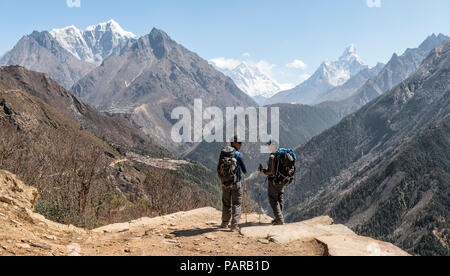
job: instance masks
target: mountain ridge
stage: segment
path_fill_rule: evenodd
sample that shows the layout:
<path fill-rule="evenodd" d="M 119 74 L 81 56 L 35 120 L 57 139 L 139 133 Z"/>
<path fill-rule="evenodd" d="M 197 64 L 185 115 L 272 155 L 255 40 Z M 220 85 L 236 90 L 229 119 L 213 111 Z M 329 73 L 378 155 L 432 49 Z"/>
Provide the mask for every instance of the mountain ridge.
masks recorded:
<path fill-rule="evenodd" d="M 86 121 L 98 122 L 89 116 L 99 116 L 97 111 L 80 102 L 45 74 L 27 71 L 24 67 L 0 68 L 0 158 L 0 167 L 14 173 L 39 191 L 42 197 L 37 201 L 35 211 L 55 221 L 90 228 L 105 222 L 113 223 L 136 218 L 153 213 L 162 214 L 207 206 L 217 206 L 219 201 L 219 181 L 212 172 L 197 163 L 172 159 L 167 154 L 160 158 L 141 154 L 111 145 L 101 138 L 102 127 L 96 135 L 76 121 L 69 109 L 74 108 L 76 114 L 81 114 Z M 105 116 L 99 120 L 116 120 Z M 129 126 L 128 122 L 124 120 L 123 126 Z"/>
<path fill-rule="evenodd" d="M 430 53 L 434 49 L 442 44 L 448 37 L 442 34 L 437 35 L 432 34 L 421 43 L 418 48 L 408 48 L 400 57 L 398 54 L 394 53 L 391 59 L 376 77 L 369 80 L 355 92 L 353 96 L 344 100 L 332 103 L 322 103 L 325 105 L 332 107 L 339 113 L 345 116 L 354 112 L 366 104 L 393 88 L 415 72 L 424 60 Z"/>
<path fill-rule="evenodd" d="M 45 74 L 31 71 L 19 66 L 11 66 L 7 67 L 0 67 L 0 80 L 14 88 L 22 89 L 29 94 L 39 98 L 91 131 L 100 138 L 104 139 L 109 143 L 123 150 L 129 150 L 139 152 L 144 152 L 154 157 L 171 157 L 171 153 L 158 145 L 155 141 L 145 135 L 138 129 L 133 126 L 126 120 L 122 118 L 112 118 L 83 103 Z"/>
<path fill-rule="evenodd" d="M 444 207 L 448 199 L 450 183 L 448 181 L 449 146 L 450 114 L 449 105 L 450 87 L 448 71 L 450 67 L 450 39 L 429 54 L 417 71 L 406 80 L 353 114 L 348 116 L 337 125 L 314 138 L 305 145 L 296 149 L 299 160 L 299 177 L 301 184 L 289 188 L 289 219 L 294 220 L 301 220 L 316 214 L 330 214 L 338 221 L 352 226 L 357 232 L 390 241 L 412 253 L 427 255 L 441 255 L 448 251 L 449 245 L 448 236 L 445 231 L 448 227 L 449 210 Z M 406 230 L 411 236 L 401 236 Z M 438 231 L 439 235 L 433 234 L 434 230 Z"/>
<path fill-rule="evenodd" d="M 333 88 L 343 84 L 361 71 L 367 68 L 357 54 L 356 49 L 354 45 L 349 45 L 339 59 L 333 62 L 328 60 L 324 61 L 310 78 L 301 84 L 290 90 L 280 92 L 266 101 L 265 104 L 286 103 L 315 104 L 328 91 Z"/>
<path fill-rule="evenodd" d="M 60 45 L 58 41 L 52 37 L 50 33 L 46 31 L 41 32 L 35 31 L 32 34 L 22 37 L 12 50 L 6 53 L 0 60 L 0 65 L 20 65 L 32 70 L 46 73 L 56 80 L 66 88 L 70 88 L 73 84 L 76 81 L 93 69 L 95 65 L 85 62 L 79 60 Z"/>
<path fill-rule="evenodd" d="M 175 107 L 184 106 L 192 110 L 195 99 L 202 98 L 204 106 L 216 106 L 220 107 L 237 106 L 247 107 L 257 105 L 252 99 L 238 88 L 230 78 L 217 71 L 208 62 L 171 39 L 164 31 L 154 28 L 151 33 L 142 37 L 129 49 L 118 56 L 112 57 L 104 61 L 102 65 L 92 71 L 71 88 L 73 93 L 84 101 L 103 111 L 122 116 L 128 119 L 167 148 L 180 152 L 185 150 L 191 145 L 172 143 L 170 133 L 173 123 L 171 112 Z"/>
<path fill-rule="evenodd" d="M 106 59 L 111 56 L 119 55 L 120 53 L 133 45 L 137 38 L 134 34 L 124 31 L 116 21 L 110 20 L 111 21 L 90 26 L 82 31 L 73 26 L 41 32 L 35 31 L 28 35 L 23 36 L 12 49 L 5 53 L 0 59 L 0 65 L 18 65 L 23 66 L 31 70 L 46 73 L 67 89 L 70 89 L 74 84 Z"/>

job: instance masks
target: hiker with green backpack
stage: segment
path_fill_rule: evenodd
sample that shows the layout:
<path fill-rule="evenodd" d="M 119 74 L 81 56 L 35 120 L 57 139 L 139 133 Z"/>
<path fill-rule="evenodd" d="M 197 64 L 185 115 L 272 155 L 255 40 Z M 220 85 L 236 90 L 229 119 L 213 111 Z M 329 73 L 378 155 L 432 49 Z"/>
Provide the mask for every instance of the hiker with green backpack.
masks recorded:
<path fill-rule="evenodd" d="M 295 163 L 297 158 L 295 152 L 291 149 L 278 148 L 276 141 L 269 141 L 268 146 L 271 153 L 268 162 L 268 168 L 264 170 L 262 164 L 259 165 L 258 171 L 265 174 L 268 178 L 269 185 L 268 188 L 268 192 L 269 202 L 273 210 L 275 219 L 272 222 L 273 225 L 284 225 L 283 207 L 284 201 L 284 188 L 293 182 L 295 178 L 296 167 Z"/>
<path fill-rule="evenodd" d="M 241 139 L 237 136 L 235 136 L 233 141 L 230 146 L 223 148 L 220 154 L 217 171 L 223 187 L 223 195 L 222 199 L 223 203 L 222 222 L 221 228 L 228 228 L 231 219 L 231 225 L 230 227 L 232 231 L 239 231 L 238 225 L 241 218 L 244 189 L 242 182 L 243 178 L 242 173 L 247 175 L 247 169 L 244 161 L 243 156 L 240 152 L 242 145 Z"/>

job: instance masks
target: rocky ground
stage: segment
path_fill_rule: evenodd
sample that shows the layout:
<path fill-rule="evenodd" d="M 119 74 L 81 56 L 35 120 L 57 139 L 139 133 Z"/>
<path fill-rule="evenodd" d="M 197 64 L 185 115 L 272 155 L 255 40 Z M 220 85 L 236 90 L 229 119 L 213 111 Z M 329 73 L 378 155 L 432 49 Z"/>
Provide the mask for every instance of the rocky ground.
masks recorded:
<path fill-rule="evenodd" d="M 274 227 L 269 225 L 270 217 L 262 216 L 260 225 L 258 214 L 244 215 L 241 233 L 218 228 L 221 213 L 213 208 L 205 208 L 154 218 L 144 218 L 131 222 L 109 225 L 92 231 L 55 223 L 31 211 L 38 196 L 37 191 L 33 188 L 26 186 L 13 175 L 4 171 L 0 171 L 0 256 L 14 255 L 19 256 L 100 256 L 231 256 L 305 256 L 344 255 L 408 255 L 393 245 L 358 236 L 345 226 L 333 224 L 330 218 L 322 217 L 306 222 Z"/>

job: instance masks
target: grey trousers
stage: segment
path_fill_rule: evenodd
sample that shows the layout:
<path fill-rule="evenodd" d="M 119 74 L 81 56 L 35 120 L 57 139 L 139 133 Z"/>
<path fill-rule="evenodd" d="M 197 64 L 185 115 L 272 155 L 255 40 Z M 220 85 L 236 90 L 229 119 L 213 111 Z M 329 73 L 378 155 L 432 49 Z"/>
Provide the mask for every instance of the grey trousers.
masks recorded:
<path fill-rule="evenodd" d="M 237 183 L 229 187 L 223 187 L 223 195 L 222 200 L 223 204 L 222 221 L 223 223 L 227 224 L 231 221 L 231 225 L 235 225 L 239 224 L 241 217 L 242 210 L 243 192 L 243 188 L 242 183 Z"/>
<path fill-rule="evenodd" d="M 284 221 L 283 213 L 284 201 L 284 186 L 277 183 L 273 180 L 269 180 L 268 191 L 268 195 L 270 206 L 272 207 L 275 218 L 275 220 L 282 221 Z"/>

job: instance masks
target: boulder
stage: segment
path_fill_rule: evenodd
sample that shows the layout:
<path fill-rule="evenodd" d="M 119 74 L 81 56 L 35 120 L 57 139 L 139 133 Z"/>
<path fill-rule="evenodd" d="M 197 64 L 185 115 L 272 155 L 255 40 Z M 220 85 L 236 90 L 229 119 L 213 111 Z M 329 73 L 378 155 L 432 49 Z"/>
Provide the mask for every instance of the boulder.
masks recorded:
<path fill-rule="evenodd" d="M 324 216 L 298 223 L 288 224 L 280 226 L 261 226 L 249 227 L 241 229 L 241 234 L 247 237 L 262 239 L 260 238 L 267 239 L 276 243 L 287 243 L 298 240 L 313 239 L 319 236 L 334 234 L 338 234 L 357 235 L 344 225 L 334 225 L 332 219 L 326 216 Z"/>
<path fill-rule="evenodd" d="M 331 218 L 324 216 L 307 221 L 279 226 L 260 226 L 241 228 L 241 234 L 246 237 L 259 239 L 263 239 L 277 243 L 284 244 L 302 240 L 315 240 L 324 246 L 325 250 L 325 255 L 332 256 L 408 256 L 410 255 L 397 247 L 389 243 L 375 240 L 367 237 L 360 237 L 347 227 L 339 224 L 335 225 Z"/>
<path fill-rule="evenodd" d="M 371 238 L 354 235 L 332 235 L 330 236 L 323 236 L 316 238 L 317 241 L 325 246 L 326 251 L 326 255 L 331 256 L 410 256 L 409 254 L 397 247 L 390 243 L 375 240 Z"/>
<path fill-rule="evenodd" d="M 33 209 L 35 204 L 38 197 L 38 193 L 36 189 L 32 187 L 27 186 L 14 175 L 6 171 L 0 170 L 0 202 L 26 209 Z"/>
<path fill-rule="evenodd" d="M 18 177 L 7 171 L 0 170 L 0 203 L 4 203 L 0 207 L 3 207 L 2 211 L 6 211 L 6 215 L 2 214 L 4 216 L 8 216 L 8 211 L 12 211 L 17 214 L 21 221 L 15 221 L 14 219 L 10 219 L 10 221 L 20 227 L 24 226 L 24 223 L 31 223 L 58 231 L 63 231 L 69 233 L 76 233 L 83 234 L 88 232 L 88 230 L 78 228 L 71 225 L 65 225 L 56 223 L 46 219 L 44 216 L 33 212 L 34 206 L 39 196 L 37 189 L 33 187 L 25 185 Z"/>

